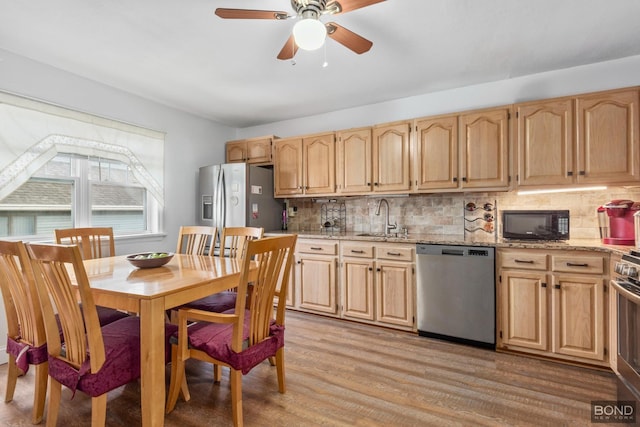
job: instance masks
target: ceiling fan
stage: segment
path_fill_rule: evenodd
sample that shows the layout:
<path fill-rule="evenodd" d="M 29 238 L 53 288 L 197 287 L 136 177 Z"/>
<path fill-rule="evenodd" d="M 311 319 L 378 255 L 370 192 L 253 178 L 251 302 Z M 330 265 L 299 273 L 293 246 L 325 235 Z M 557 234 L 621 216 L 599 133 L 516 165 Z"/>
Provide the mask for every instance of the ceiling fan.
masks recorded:
<path fill-rule="evenodd" d="M 295 15 L 282 11 L 276 11 L 241 9 L 217 8 L 214 14 L 225 19 L 268 19 L 283 20 L 296 18 L 300 19 L 294 26 L 292 33 L 276 58 L 283 60 L 292 59 L 299 48 L 305 50 L 315 50 L 322 46 L 327 36 L 331 38 L 356 53 L 361 54 L 369 51 L 372 46 L 372 42 L 334 22 L 322 23 L 319 18 L 323 15 L 335 15 L 348 12 L 378 3 L 387 0 L 291 0 L 291 7 L 295 10 Z"/>

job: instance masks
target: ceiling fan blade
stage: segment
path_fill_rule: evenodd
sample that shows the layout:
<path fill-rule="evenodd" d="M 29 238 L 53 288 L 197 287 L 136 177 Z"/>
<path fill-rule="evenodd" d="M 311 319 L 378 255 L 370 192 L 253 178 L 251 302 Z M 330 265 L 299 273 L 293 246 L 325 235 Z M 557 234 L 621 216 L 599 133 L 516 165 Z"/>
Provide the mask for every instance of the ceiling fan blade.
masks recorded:
<path fill-rule="evenodd" d="M 336 12 L 332 12 L 335 14 L 344 13 L 375 4 L 387 0 L 335 0 L 327 4 L 326 9 L 329 10 L 336 10 Z"/>
<path fill-rule="evenodd" d="M 277 57 L 278 59 L 283 60 L 292 59 L 295 55 L 297 53 L 298 47 L 295 42 L 293 33 L 288 39 L 283 47 Z"/>
<path fill-rule="evenodd" d="M 286 19 L 289 17 L 287 13 L 282 11 L 255 10 L 241 9 L 217 8 L 214 13 L 220 17 L 226 19 L 274 19 L 281 20 Z"/>
<path fill-rule="evenodd" d="M 334 40 L 358 54 L 361 54 L 369 51 L 373 44 L 372 42 L 353 32 L 339 25 L 334 22 L 326 23 L 327 35 Z"/>

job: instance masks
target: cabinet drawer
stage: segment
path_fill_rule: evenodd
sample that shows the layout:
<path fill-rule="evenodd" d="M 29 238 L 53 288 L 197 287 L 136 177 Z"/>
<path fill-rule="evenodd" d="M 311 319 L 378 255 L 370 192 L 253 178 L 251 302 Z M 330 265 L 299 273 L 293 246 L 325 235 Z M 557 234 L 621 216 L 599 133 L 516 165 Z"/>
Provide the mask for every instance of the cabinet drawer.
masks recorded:
<path fill-rule="evenodd" d="M 390 246 L 381 246 L 377 247 L 376 251 L 378 259 L 387 259 L 392 260 L 407 261 L 412 262 L 414 259 L 413 255 L 414 251 L 414 247 L 401 247 L 389 245 Z"/>
<path fill-rule="evenodd" d="M 605 262 L 603 257 L 599 256 L 571 255 L 552 255 L 552 270 L 555 272 L 565 272 L 591 274 L 603 274 L 604 270 Z"/>
<path fill-rule="evenodd" d="M 325 255 L 338 255 L 338 242 L 334 241 L 298 241 L 296 247 L 296 252 L 301 253 L 326 254 Z"/>
<path fill-rule="evenodd" d="M 517 251 L 501 251 L 501 261 L 500 266 L 503 268 L 515 268 L 520 269 L 543 270 L 547 270 L 547 257 L 545 252 L 537 253 Z"/>
<path fill-rule="evenodd" d="M 342 243 L 342 255 L 346 257 L 354 257 L 369 258 L 373 258 L 374 254 L 374 250 L 373 246 L 369 244 L 355 243 Z"/>

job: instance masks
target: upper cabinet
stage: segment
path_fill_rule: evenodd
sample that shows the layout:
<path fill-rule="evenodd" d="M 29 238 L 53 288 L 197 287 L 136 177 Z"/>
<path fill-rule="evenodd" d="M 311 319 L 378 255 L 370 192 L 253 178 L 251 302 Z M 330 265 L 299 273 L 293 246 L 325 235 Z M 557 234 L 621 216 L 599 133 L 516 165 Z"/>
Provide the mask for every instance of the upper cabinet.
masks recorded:
<path fill-rule="evenodd" d="M 638 89 L 611 91 L 576 97 L 576 105 L 577 139 L 578 145 L 576 154 L 578 183 L 593 184 L 598 183 L 611 184 L 637 181 L 640 176 L 638 155 L 639 143 L 638 131 L 639 121 L 638 107 L 639 103 Z"/>
<path fill-rule="evenodd" d="M 431 191 L 479 189 L 506 190 L 509 186 L 509 154 L 510 132 L 509 122 L 510 112 L 509 106 L 491 109 L 474 111 L 459 115 L 449 115 L 423 118 L 415 120 L 416 135 L 415 142 L 414 182 L 416 191 Z"/>
<path fill-rule="evenodd" d="M 414 167 L 415 185 L 417 190 L 455 190 L 458 186 L 458 153 L 459 149 L 458 138 L 458 115 L 448 115 L 447 116 L 431 117 L 420 119 L 416 119 L 415 124 L 416 131 L 414 153 Z"/>
<path fill-rule="evenodd" d="M 459 116 L 459 128 L 461 176 L 461 187 L 468 189 L 481 189 L 486 188 L 507 190 L 509 186 L 509 127 L 510 107 L 501 107 L 465 113 Z"/>
<path fill-rule="evenodd" d="M 568 99 L 555 100 L 521 104 L 515 106 L 517 121 L 518 178 L 520 186 L 551 184 L 573 184 L 573 158 L 574 142 L 572 100 Z"/>
<path fill-rule="evenodd" d="M 272 141 L 278 137 L 273 136 L 262 137 L 242 140 L 230 141 L 226 143 L 226 163 L 232 163 L 245 162 L 251 164 L 267 165 L 272 164 Z"/>
<path fill-rule="evenodd" d="M 616 184 L 633 183 L 639 179 L 638 98 L 638 88 L 601 92 L 579 96 L 516 104 L 515 108 L 517 119 L 518 151 L 517 173 L 519 187 L 583 184 Z"/>
<path fill-rule="evenodd" d="M 373 191 L 381 193 L 408 192 L 410 189 L 410 122 L 404 121 L 374 126 L 372 134 L 373 147 L 372 151 L 373 161 L 372 173 L 373 187 Z"/>
<path fill-rule="evenodd" d="M 280 197 L 301 195 L 323 195 L 334 194 L 336 190 L 335 179 L 335 138 L 333 133 L 327 133 L 295 138 L 281 139 L 274 141 L 275 152 L 274 175 L 275 196 Z"/>
<path fill-rule="evenodd" d="M 367 128 L 351 129 L 338 132 L 337 137 L 337 152 L 336 156 L 337 164 L 337 192 L 343 195 L 360 194 L 372 192 L 372 131 L 370 127 Z"/>

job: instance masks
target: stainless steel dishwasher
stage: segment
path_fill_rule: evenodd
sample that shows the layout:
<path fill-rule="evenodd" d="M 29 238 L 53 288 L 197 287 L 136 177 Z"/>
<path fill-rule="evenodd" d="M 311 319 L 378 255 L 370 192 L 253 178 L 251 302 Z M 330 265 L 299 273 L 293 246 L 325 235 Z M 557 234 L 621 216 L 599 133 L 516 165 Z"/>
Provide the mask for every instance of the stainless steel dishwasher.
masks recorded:
<path fill-rule="evenodd" d="M 491 247 L 426 244 L 418 244 L 416 249 L 417 263 L 417 326 L 420 335 L 482 347 L 495 349 L 495 248 Z"/>

